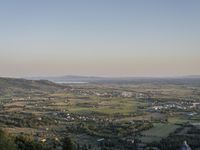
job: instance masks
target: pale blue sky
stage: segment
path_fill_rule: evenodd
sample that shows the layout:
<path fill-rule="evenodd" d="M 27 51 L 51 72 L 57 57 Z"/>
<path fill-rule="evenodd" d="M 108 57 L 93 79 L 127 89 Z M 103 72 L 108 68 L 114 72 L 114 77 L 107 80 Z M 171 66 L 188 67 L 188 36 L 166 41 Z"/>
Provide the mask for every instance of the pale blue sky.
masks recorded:
<path fill-rule="evenodd" d="M 120 76 L 168 76 L 194 74 L 200 74 L 200 8 L 200 0 L 27 0 L 0 0 L 0 76 L 27 76 L 50 75 L 64 75 L 68 74 L 81 75 Z"/>

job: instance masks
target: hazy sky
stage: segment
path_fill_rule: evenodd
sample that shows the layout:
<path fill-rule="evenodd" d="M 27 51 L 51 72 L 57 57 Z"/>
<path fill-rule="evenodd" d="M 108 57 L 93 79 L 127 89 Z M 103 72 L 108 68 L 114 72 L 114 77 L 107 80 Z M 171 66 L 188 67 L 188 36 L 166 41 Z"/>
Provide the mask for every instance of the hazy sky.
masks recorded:
<path fill-rule="evenodd" d="M 200 0 L 0 0 L 0 76 L 24 76 L 53 75 L 85 75 L 118 76 L 172 76 L 177 75 L 200 74 Z"/>

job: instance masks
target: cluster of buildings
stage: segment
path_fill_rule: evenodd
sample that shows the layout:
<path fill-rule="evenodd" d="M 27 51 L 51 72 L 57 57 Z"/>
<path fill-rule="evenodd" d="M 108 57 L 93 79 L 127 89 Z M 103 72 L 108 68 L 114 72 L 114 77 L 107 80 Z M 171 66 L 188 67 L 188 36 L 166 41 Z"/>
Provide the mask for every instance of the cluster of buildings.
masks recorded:
<path fill-rule="evenodd" d="M 165 110 L 174 109 L 181 110 L 185 111 L 199 109 L 200 107 L 200 103 L 198 102 L 193 101 L 195 102 L 182 101 L 180 102 L 174 101 L 176 102 L 158 102 L 155 104 L 156 103 L 152 104 L 152 106 L 150 108 L 151 111 L 158 111 Z"/>

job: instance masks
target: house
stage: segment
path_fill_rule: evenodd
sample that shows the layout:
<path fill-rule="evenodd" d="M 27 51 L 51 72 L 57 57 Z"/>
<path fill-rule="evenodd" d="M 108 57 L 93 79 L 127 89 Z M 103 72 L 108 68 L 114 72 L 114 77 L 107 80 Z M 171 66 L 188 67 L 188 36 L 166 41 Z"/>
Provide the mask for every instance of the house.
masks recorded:
<path fill-rule="evenodd" d="M 188 145 L 186 141 L 185 140 L 183 144 L 180 148 L 180 150 L 191 150 L 190 146 Z"/>
<path fill-rule="evenodd" d="M 102 139 L 98 139 L 97 142 L 101 142 L 105 140 L 104 138 L 100 138 Z"/>

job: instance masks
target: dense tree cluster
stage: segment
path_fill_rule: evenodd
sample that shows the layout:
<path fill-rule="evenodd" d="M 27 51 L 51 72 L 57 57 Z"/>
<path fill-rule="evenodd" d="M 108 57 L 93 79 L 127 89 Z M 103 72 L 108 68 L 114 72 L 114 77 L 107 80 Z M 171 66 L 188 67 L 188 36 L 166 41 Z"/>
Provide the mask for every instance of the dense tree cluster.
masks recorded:
<path fill-rule="evenodd" d="M 17 150 L 47 150 L 47 148 L 45 146 L 38 142 L 35 142 L 32 137 L 28 136 L 24 136 L 20 135 L 21 136 L 18 136 L 15 138 L 15 142 L 17 146 Z"/>
<path fill-rule="evenodd" d="M 14 139 L 8 135 L 8 134 L 1 130 L 0 131 L 0 150 L 16 150 L 16 144 L 14 143 Z"/>
<path fill-rule="evenodd" d="M 19 116 L 17 116 L 12 115 L 12 117 L 9 117 L 9 118 L 5 116 L 3 116 L 0 118 L 0 122 L 2 122 L 2 123 L 7 125 L 7 126 L 24 127 L 30 127 L 37 128 L 38 126 L 42 126 L 55 124 L 55 123 L 54 119 L 47 116 L 44 116 L 40 118 L 33 114 L 27 114 L 29 115 L 25 115 L 24 114 L 23 119 L 17 117 Z"/>
<path fill-rule="evenodd" d="M 44 144 L 40 142 L 35 141 L 32 136 L 22 135 L 18 135 L 20 136 L 13 137 L 4 131 L 0 129 L 0 150 L 53 150 L 57 149 L 53 146 L 49 146 Z M 75 148 L 74 144 L 69 137 L 67 137 L 63 139 L 62 143 L 60 148 L 63 150 L 75 150 Z"/>

